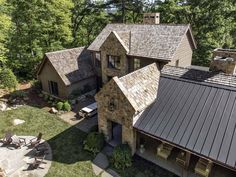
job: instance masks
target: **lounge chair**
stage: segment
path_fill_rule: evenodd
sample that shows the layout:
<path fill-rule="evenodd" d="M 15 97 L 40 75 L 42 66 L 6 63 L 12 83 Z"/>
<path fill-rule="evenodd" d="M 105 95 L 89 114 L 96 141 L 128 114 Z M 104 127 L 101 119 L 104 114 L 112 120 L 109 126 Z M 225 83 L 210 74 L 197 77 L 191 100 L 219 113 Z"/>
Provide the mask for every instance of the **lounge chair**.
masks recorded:
<path fill-rule="evenodd" d="M 157 149 L 157 156 L 158 156 L 165 159 L 166 161 L 168 159 L 169 155 L 170 155 L 172 150 L 173 150 L 173 146 L 166 144 L 163 143 L 159 145 Z"/>
<path fill-rule="evenodd" d="M 10 144 L 12 141 L 11 137 L 14 135 L 10 132 L 6 132 L 4 138 L 0 141 L 5 145 Z"/>
<path fill-rule="evenodd" d="M 202 176 L 207 177 L 208 177 L 211 171 L 211 170 L 213 163 L 210 161 L 205 159 L 199 158 L 199 159 L 195 167 L 195 173 L 196 173 Z"/>
<path fill-rule="evenodd" d="M 26 141 L 25 138 L 21 138 L 15 135 L 14 134 L 11 138 L 12 140 L 11 144 L 13 144 L 17 147 L 15 148 L 21 148 L 22 145 L 26 145 Z"/>
<path fill-rule="evenodd" d="M 38 136 L 30 140 L 30 145 L 33 147 L 38 146 L 36 145 L 40 144 L 40 142 L 42 138 L 42 133 L 39 133 Z"/>

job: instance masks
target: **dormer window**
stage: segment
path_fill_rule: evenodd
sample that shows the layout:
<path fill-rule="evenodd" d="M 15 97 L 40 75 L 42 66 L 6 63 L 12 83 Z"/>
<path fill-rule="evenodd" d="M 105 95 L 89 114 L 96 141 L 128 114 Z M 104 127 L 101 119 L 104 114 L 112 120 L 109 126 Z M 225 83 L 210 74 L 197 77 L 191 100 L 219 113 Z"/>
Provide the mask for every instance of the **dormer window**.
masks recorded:
<path fill-rule="evenodd" d="M 108 68 L 116 69 L 120 70 L 121 68 L 120 57 L 119 56 L 107 55 L 108 64 Z"/>
<path fill-rule="evenodd" d="M 136 59 L 135 57 L 134 62 L 134 70 L 140 69 L 141 67 L 140 59 Z"/>

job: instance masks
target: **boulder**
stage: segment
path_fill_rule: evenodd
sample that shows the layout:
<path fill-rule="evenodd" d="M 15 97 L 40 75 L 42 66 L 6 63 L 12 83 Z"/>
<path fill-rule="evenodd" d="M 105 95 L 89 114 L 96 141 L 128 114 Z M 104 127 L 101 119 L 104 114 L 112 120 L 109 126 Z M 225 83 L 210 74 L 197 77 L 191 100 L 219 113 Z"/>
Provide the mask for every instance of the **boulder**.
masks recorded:
<path fill-rule="evenodd" d="M 58 112 L 58 110 L 56 108 L 52 107 L 49 111 L 50 113 L 57 114 Z"/>
<path fill-rule="evenodd" d="M 0 102 L 0 111 L 5 111 L 7 108 L 7 104 L 3 102 Z"/>

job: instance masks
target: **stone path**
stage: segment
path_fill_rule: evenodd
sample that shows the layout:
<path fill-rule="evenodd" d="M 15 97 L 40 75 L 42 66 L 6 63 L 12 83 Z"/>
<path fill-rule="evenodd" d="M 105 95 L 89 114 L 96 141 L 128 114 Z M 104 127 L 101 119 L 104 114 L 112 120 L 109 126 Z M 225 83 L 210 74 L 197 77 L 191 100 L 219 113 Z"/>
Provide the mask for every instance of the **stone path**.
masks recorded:
<path fill-rule="evenodd" d="M 108 145 L 103 148 L 102 152 L 98 153 L 98 154 L 95 158 L 92 163 L 92 167 L 95 174 L 97 175 L 101 175 L 101 177 L 120 177 L 115 171 L 109 168 L 109 162 L 107 158 L 107 155 L 110 156 L 112 152 L 113 148 Z"/>
<path fill-rule="evenodd" d="M 26 147 L 28 146 L 23 146 L 19 149 L 15 149 L 14 146 L 10 146 L 6 147 L 7 146 L 2 146 L 2 143 L 0 143 L 0 168 L 2 168 L 5 172 L 7 176 L 8 177 L 30 177 L 28 176 L 35 177 L 42 177 L 46 175 L 51 165 L 52 157 L 52 152 L 50 146 L 46 141 L 42 141 L 46 146 L 48 150 L 45 158 L 44 163 L 42 163 L 38 169 L 33 170 L 29 168 L 30 166 L 34 161 L 34 155 L 35 151 L 31 148 Z M 21 138 L 25 138 L 27 144 L 30 140 L 31 139 L 36 137 L 30 136 L 20 136 Z"/>

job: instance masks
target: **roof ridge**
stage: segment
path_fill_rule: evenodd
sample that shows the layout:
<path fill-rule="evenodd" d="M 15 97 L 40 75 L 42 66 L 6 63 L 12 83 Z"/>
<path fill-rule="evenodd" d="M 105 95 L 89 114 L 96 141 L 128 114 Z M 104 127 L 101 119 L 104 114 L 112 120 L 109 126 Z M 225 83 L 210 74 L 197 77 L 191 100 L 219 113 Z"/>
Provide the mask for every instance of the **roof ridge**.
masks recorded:
<path fill-rule="evenodd" d="M 181 24 L 167 23 L 153 24 L 138 23 L 134 24 L 136 23 L 111 23 L 106 25 L 109 25 L 107 26 L 112 25 L 138 25 L 143 26 L 141 25 L 154 26 L 190 26 L 190 23 L 184 24 L 185 23 Z"/>
<path fill-rule="evenodd" d="M 49 54 L 58 53 L 59 53 L 72 50 L 77 49 L 82 49 L 87 47 L 84 46 L 79 47 L 71 48 L 59 50 L 50 52 L 46 52 L 45 55 Z"/>

